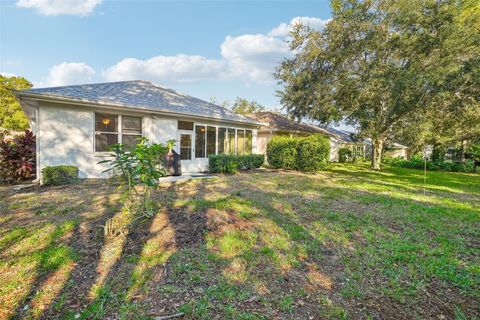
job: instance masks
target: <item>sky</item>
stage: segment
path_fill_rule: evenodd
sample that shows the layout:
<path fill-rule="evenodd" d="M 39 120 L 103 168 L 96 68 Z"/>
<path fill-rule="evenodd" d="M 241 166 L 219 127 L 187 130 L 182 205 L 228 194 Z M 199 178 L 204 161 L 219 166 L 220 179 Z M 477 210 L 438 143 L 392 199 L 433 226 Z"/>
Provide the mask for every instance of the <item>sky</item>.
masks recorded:
<path fill-rule="evenodd" d="M 256 101 L 270 109 L 281 110 L 281 105 L 275 91 L 279 88 L 272 75 L 281 59 L 291 56 L 287 41 L 289 28 L 299 21 L 319 31 L 329 19 L 330 9 L 328 0 L 306 1 L 165 1 L 41 0 L 18 0 L 14 1 L 0 1 L 0 73 L 25 77 L 37 87 L 42 87 L 128 80 L 147 80 L 208 101 L 213 97 L 219 102 L 242 97 Z"/>

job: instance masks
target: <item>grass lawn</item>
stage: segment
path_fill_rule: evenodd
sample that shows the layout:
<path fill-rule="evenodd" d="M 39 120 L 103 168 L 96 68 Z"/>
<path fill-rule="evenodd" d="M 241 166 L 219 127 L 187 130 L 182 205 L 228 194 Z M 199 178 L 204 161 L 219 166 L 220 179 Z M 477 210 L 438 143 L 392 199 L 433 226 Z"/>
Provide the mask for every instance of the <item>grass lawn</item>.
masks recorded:
<path fill-rule="evenodd" d="M 143 319 L 182 311 L 188 319 L 479 319 L 480 312 L 480 175 L 456 173 L 430 172 L 424 186 L 422 171 L 393 168 L 377 173 L 362 165 L 332 165 L 328 170 L 312 175 L 288 171 L 263 171 L 164 185 L 154 196 L 158 204 L 158 213 L 150 220 L 138 221 L 129 228 L 132 217 L 120 210 L 119 197 L 114 187 L 103 181 L 85 181 L 68 187 L 43 187 L 15 192 L 7 187 L 0 187 L 0 318 Z M 103 226 L 112 217 L 115 233 L 105 238 Z"/>

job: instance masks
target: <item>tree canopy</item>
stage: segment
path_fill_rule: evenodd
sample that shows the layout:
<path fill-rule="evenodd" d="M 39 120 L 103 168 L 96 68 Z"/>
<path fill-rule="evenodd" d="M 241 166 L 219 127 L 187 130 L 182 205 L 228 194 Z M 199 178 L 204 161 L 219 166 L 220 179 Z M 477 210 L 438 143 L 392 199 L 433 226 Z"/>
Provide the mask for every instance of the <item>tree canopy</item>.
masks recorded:
<path fill-rule="evenodd" d="M 29 81 L 22 77 L 15 77 L 17 76 L 8 77 L 0 74 L 0 127 L 15 130 L 26 130 L 29 126 L 29 122 L 21 107 L 12 90 L 18 90 L 29 89 L 33 86 Z"/>
<path fill-rule="evenodd" d="M 255 101 L 248 101 L 247 99 L 243 98 L 237 97 L 231 108 L 235 113 L 246 115 L 251 114 L 265 110 L 265 107 Z"/>
<path fill-rule="evenodd" d="M 290 48 L 295 53 L 293 58 L 284 60 L 277 70 L 276 77 L 283 88 L 278 93 L 284 106 L 293 117 L 300 118 L 304 117 L 326 123 L 343 121 L 358 128 L 360 135 L 371 138 L 373 146 L 372 169 L 379 169 L 384 143 L 406 126 L 420 123 L 428 130 L 426 119 L 431 118 L 438 112 L 451 116 L 465 113 L 468 108 L 478 112 L 479 90 L 478 82 L 480 49 L 479 32 L 480 20 L 476 9 L 479 5 L 473 0 L 462 1 L 450 0 L 441 1 L 431 0 L 422 1 L 410 0 L 386 1 L 380 0 L 332 0 L 332 18 L 321 33 L 297 24 L 291 35 Z"/>
<path fill-rule="evenodd" d="M 216 99 L 218 98 L 212 97 L 209 101 L 214 104 L 219 105 L 226 108 L 230 108 L 234 112 L 238 114 L 247 115 L 252 114 L 258 112 L 264 111 L 265 107 L 259 103 L 255 101 L 250 101 L 245 98 L 237 97 L 233 103 L 233 104 L 228 100 L 221 101 L 221 102 Z"/>

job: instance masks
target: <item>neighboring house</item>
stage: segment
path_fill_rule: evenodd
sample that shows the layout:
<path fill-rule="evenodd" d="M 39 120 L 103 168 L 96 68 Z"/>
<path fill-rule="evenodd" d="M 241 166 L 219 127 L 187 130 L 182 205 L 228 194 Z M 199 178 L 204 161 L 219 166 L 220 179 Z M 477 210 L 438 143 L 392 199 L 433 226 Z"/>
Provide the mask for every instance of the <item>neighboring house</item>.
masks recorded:
<path fill-rule="evenodd" d="M 30 120 L 32 130 L 37 137 L 37 172 L 41 175 L 41 169 L 46 166 L 61 165 L 73 165 L 79 167 L 80 177 L 96 178 L 105 176 L 101 172 L 107 168 L 97 163 L 109 155 L 108 146 L 117 143 L 134 146 L 137 138 L 144 136 L 153 142 L 164 143 L 171 139 L 176 139 L 175 150 L 181 155 L 182 172 L 200 172 L 208 170 L 208 155 L 219 153 L 240 154 L 257 153 L 256 146 L 257 130 L 261 124 L 251 118 L 236 114 L 222 107 L 145 81 L 125 81 L 120 82 L 66 86 L 25 90 L 16 92 L 22 107 Z"/>
<path fill-rule="evenodd" d="M 338 152 L 341 147 L 350 147 L 361 148 L 364 155 L 365 151 L 365 144 L 355 142 L 351 137 L 351 133 L 344 131 L 331 128 L 326 128 L 306 123 L 292 121 L 284 115 L 276 112 L 269 112 L 259 112 L 250 116 L 254 119 L 269 125 L 260 128 L 257 133 L 257 152 L 262 153 L 266 153 L 267 144 L 273 136 L 283 135 L 290 136 L 306 136 L 317 133 L 320 133 L 328 136 L 330 140 L 330 161 L 338 161 Z"/>
<path fill-rule="evenodd" d="M 404 145 L 397 143 L 390 143 L 385 146 L 384 154 L 387 156 L 394 158 L 399 158 L 408 159 L 408 147 Z"/>

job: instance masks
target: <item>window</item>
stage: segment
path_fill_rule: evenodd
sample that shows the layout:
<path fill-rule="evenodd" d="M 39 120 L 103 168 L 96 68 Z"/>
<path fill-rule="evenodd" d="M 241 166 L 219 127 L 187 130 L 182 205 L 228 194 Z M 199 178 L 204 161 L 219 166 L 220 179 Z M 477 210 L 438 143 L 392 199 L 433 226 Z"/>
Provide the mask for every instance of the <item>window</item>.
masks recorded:
<path fill-rule="evenodd" d="M 227 129 L 225 128 L 218 128 L 218 154 L 223 154 L 227 152 L 227 142 L 226 135 Z"/>
<path fill-rule="evenodd" d="M 252 154 L 252 140 L 253 142 L 252 134 L 252 130 L 245 130 L 245 154 Z"/>
<path fill-rule="evenodd" d="M 228 154 L 235 154 L 235 129 L 228 129 L 228 133 L 229 147 Z"/>
<path fill-rule="evenodd" d="M 180 137 L 180 159 L 183 160 L 191 160 L 192 156 L 192 134 L 181 134 Z"/>
<path fill-rule="evenodd" d="M 205 144 L 206 131 L 205 126 L 195 126 L 195 157 L 198 158 L 205 158 L 206 155 Z"/>
<path fill-rule="evenodd" d="M 129 148 L 133 148 L 137 144 L 139 139 L 142 135 L 142 117 L 121 116 L 122 120 L 122 128 L 121 143 Z"/>
<path fill-rule="evenodd" d="M 117 115 L 101 114 L 95 113 L 95 152 L 102 152 L 107 151 L 111 145 L 119 143 L 118 117 Z"/>
<path fill-rule="evenodd" d="M 178 129 L 181 130 L 193 130 L 194 126 L 194 124 L 193 122 L 183 121 L 178 121 Z"/>
<path fill-rule="evenodd" d="M 242 130 L 237 130 L 237 154 L 239 155 L 243 155 L 244 153 L 244 132 L 246 131 Z"/>
<path fill-rule="evenodd" d="M 95 152 L 103 152 L 108 151 L 111 145 L 120 143 L 125 145 L 128 147 L 133 147 L 138 141 L 138 140 L 142 135 L 142 117 L 135 117 L 109 114 L 95 113 Z"/>
<path fill-rule="evenodd" d="M 216 154 L 216 127 L 214 127 L 208 126 L 207 129 L 207 158 L 209 155 Z"/>

